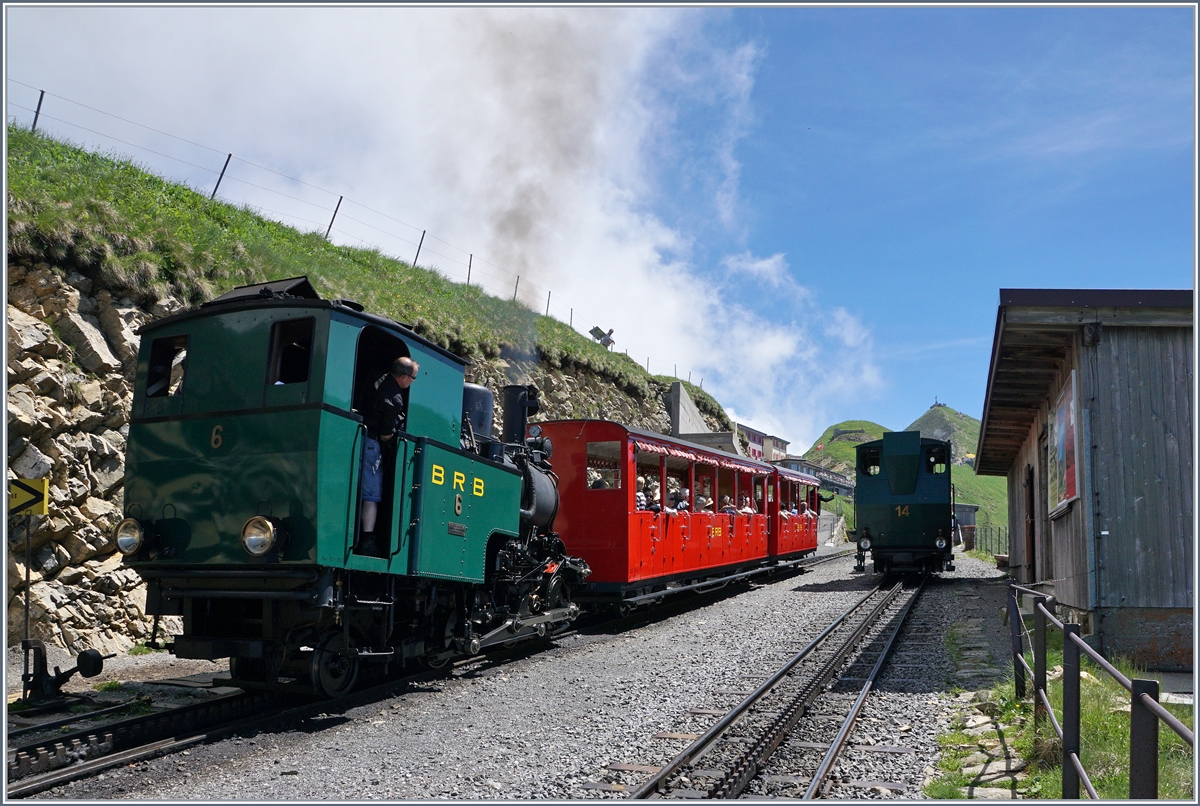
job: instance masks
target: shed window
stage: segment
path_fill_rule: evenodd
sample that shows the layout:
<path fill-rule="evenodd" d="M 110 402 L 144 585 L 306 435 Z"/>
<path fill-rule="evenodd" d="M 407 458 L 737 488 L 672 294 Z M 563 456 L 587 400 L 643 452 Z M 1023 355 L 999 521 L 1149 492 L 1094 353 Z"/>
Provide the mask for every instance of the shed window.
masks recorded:
<path fill-rule="evenodd" d="M 606 442 L 589 442 L 587 446 L 587 463 L 586 468 L 588 489 L 619 489 L 621 485 L 620 441 L 608 441 Z"/>
<path fill-rule="evenodd" d="M 270 361 L 270 369 L 268 375 L 268 385 L 284 385 L 308 382 L 310 369 L 314 323 L 313 317 L 276 322 L 272 327 Z"/>
<path fill-rule="evenodd" d="M 181 335 L 156 339 L 151 346 L 146 392 L 146 397 L 165 397 L 180 394 L 186 366 L 188 335 Z"/>
<path fill-rule="evenodd" d="M 867 449 L 860 452 L 860 472 L 870 476 L 874 476 L 880 473 L 880 449 Z"/>
<path fill-rule="evenodd" d="M 946 447 L 938 445 L 927 448 L 925 454 L 925 465 L 928 472 L 932 474 L 944 474 L 947 470 L 948 460 Z"/>

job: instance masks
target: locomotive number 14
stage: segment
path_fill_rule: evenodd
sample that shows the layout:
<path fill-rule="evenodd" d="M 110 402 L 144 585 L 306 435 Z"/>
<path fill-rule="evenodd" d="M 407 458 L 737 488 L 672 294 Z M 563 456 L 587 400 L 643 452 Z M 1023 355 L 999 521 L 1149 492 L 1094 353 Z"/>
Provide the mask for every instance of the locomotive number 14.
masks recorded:
<path fill-rule="evenodd" d="M 909 506 L 906 505 L 902 506 L 895 506 L 897 517 L 906 517 L 910 515 Z"/>

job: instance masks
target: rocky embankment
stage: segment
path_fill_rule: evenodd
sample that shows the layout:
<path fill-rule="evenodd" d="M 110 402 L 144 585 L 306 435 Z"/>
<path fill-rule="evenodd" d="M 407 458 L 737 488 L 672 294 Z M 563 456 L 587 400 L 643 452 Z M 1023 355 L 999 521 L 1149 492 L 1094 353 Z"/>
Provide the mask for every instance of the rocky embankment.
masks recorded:
<path fill-rule="evenodd" d="M 152 620 L 145 615 L 145 591 L 134 571 L 123 568 L 110 532 L 122 516 L 125 448 L 140 325 L 185 308 L 173 298 L 133 299 L 106 289 L 97 278 L 42 262 L 22 262 L 10 255 L 8 270 L 8 477 L 50 478 L 49 515 L 31 519 L 30 615 L 31 636 L 76 653 L 88 647 L 115 653 L 149 637 Z M 567 371 L 539 361 L 509 356 L 473 363 L 467 377 L 498 392 L 507 382 L 535 383 L 544 394 L 540 418 L 604 417 L 662 433 L 670 430 L 662 395 L 667 390 L 652 383 L 654 393 L 645 399 L 630 396 L 593 373 Z M 8 522 L 8 639 L 11 647 L 24 637 L 25 539 L 24 516 Z M 165 619 L 160 631 L 177 632 L 175 619 Z"/>

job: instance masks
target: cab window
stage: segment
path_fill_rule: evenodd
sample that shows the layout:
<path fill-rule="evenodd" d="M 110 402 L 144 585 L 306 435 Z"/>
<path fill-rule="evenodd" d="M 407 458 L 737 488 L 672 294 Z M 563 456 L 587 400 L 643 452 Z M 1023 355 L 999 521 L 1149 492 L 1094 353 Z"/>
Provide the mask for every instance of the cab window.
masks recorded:
<path fill-rule="evenodd" d="M 880 449 L 865 449 L 860 452 L 860 472 L 866 475 L 873 476 L 880 474 Z"/>
<path fill-rule="evenodd" d="M 947 472 L 948 459 L 946 447 L 940 445 L 928 447 L 925 452 L 925 466 L 928 473 L 935 474 L 941 474 Z"/>
<path fill-rule="evenodd" d="M 146 390 L 146 397 L 165 397 L 178 395 L 181 391 L 186 365 L 188 337 L 184 335 L 161 338 L 154 340 L 151 347 Z"/>
<path fill-rule="evenodd" d="M 268 385 L 287 385 L 307 382 L 309 377 L 315 319 L 311 318 L 304 318 L 277 322 L 272 326 Z"/>

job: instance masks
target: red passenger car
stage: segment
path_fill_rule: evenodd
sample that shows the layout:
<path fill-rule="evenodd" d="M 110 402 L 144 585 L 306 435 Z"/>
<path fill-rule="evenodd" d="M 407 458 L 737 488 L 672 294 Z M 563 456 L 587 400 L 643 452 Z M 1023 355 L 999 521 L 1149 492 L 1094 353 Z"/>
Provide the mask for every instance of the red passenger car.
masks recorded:
<path fill-rule="evenodd" d="M 817 479 L 754 460 L 735 456 L 664 435 L 601 420 L 568 420 L 539 423 L 542 435 L 552 440 L 561 499 L 555 525 L 570 554 L 585 558 L 592 570 L 586 592 L 579 592 L 578 600 L 609 601 L 630 605 L 654 601 L 669 592 L 706 587 L 739 576 L 761 573 L 782 562 L 787 565 L 816 549 L 816 517 L 803 515 L 802 506 L 816 507 Z M 726 495 L 737 507 L 745 495 L 753 512 L 722 513 L 720 504 Z M 672 506 L 674 495 L 685 493 L 690 510 Z M 638 507 L 638 478 L 644 479 L 645 507 Z"/>

